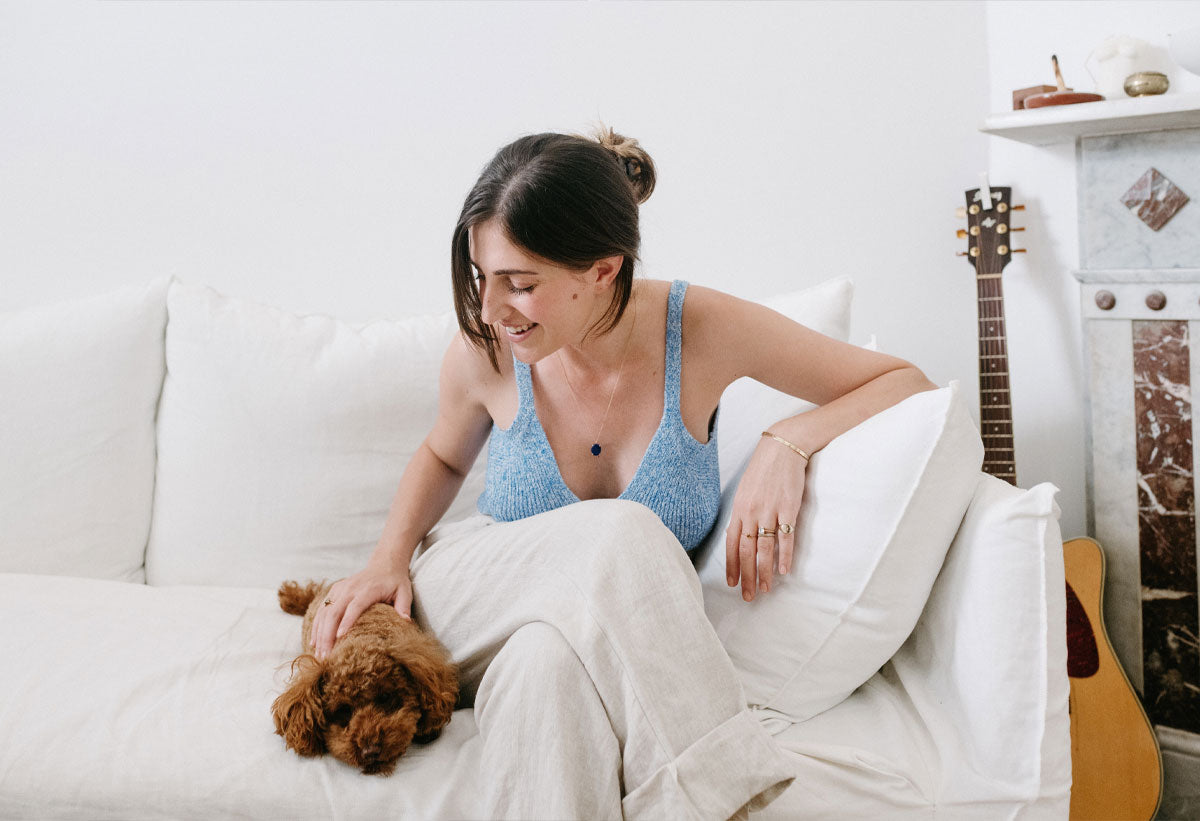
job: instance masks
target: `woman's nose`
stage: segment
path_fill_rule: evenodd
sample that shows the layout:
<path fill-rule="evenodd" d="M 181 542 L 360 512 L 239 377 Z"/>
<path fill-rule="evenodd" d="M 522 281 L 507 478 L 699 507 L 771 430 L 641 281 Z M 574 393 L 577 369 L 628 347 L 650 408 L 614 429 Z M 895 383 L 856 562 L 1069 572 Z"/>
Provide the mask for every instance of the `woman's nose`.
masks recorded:
<path fill-rule="evenodd" d="M 502 307 L 502 296 L 496 288 L 489 287 L 486 282 L 480 281 L 479 285 L 481 308 L 481 319 L 486 324 L 494 324 L 500 319 L 499 314 Z"/>

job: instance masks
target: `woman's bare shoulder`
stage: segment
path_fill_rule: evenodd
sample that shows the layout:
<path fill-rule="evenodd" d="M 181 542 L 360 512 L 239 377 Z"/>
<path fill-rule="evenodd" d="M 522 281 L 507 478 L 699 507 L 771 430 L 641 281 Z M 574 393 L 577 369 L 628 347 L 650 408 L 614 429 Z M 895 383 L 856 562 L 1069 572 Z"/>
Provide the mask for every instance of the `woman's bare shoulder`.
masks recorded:
<path fill-rule="evenodd" d="M 444 355 L 442 367 L 443 388 L 448 387 L 461 396 L 468 396 L 482 403 L 489 391 L 497 385 L 511 380 L 512 368 L 512 355 L 506 340 L 499 340 L 497 351 L 497 363 L 499 371 L 494 367 L 485 349 L 473 344 L 461 330 L 454 335 Z"/>

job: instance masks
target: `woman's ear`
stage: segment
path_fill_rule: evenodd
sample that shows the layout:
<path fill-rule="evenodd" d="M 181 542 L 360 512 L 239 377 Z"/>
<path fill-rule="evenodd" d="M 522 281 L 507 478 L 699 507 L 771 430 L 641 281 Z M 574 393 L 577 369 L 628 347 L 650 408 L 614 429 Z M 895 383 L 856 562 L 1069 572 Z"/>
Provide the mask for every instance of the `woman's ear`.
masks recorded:
<path fill-rule="evenodd" d="M 622 254 L 600 259 L 595 262 L 589 272 L 594 276 L 596 285 L 601 288 L 611 288 L 615 281 L 624 263 L 625 258 Z"/>

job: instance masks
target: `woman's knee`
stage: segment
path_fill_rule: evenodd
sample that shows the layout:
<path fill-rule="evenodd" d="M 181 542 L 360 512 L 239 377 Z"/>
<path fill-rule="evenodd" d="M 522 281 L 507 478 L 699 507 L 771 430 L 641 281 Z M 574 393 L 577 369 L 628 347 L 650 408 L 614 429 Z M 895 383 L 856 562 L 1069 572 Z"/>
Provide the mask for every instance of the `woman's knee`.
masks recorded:
<path fill-rule="evenodd" d="M 523 625 L 511 635 L 489 665 L 481 681 L 475 704 L 477 722 L 487 721 L 489 715 L 511 699 L 521 709 L 529 708 L 539 711 L 566 704 L 579 696 L 581 689 L 593 687 L 589 674 L 573 648 L 560 631 L 549 623 L 537 621 Z"/>

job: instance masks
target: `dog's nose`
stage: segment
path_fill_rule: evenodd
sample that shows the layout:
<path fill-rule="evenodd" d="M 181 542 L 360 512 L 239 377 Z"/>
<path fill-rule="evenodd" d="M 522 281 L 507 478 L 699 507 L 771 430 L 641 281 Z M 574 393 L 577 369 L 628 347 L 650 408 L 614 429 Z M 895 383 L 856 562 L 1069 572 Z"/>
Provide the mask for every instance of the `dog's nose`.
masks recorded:
<path fill-rule="evenodd" d="M 362 748 L 360 752 L 363 758 L 369 760 L 373 760 L 378 758 L 381 751 L 379 745 L 373 745 Z"/>

